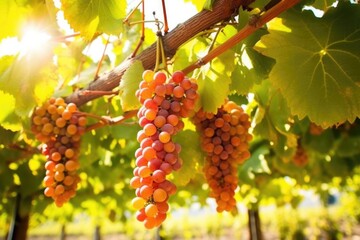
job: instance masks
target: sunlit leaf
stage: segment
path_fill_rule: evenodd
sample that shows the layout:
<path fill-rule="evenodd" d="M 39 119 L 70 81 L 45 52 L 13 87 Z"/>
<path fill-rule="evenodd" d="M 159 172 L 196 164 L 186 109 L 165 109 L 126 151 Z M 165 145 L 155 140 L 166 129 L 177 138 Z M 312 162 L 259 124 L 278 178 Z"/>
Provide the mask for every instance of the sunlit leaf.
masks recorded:
<path fill-rule="evenodd" d="M 65 17 L 69 22 L 75 31 L 80 31 L 84 37 L 89 40 L 98 32 L 102 32 L 110 34 L 118 34 L 121 32 L 123 23 L 122 22 L 122 18 L 124 18 L 126 14 L 126 1 L 107 0 L 107 1 L 96 0 L 92 1 L 84 0 L 61 0 L 62 6 L 64 13 Z"/>
<path fill-rule="evenodd" d="M 17 1 L 9 0 L 4 0 L 0 1 L 0 24 L 1 28 L 0 35 L 0 39 L 11 36 L 16 36 L 20 30 L 21 26 L 26 22 L 27 14 L 32 10 L 29 8 L 27 8 L 17 3 Z"/>
<path fill-rule="evenodd" d="M 0 89 L 5 92 L 10 93 L 15 99 L 15 113 L 20 116 L 23 117 L 27 116 L 34 106 L 40 104 L 50 97 L 54 91 L 57 83 L 58 77 L 55 73 L 55 68 L 51 61 L 52 55 L 52 43 L 47 43 L 40 49 L 38 48 L 30 49 L 26 52 L 19 54 L 17 57 L 7 69 L 0 76 Z"/>
<path fill-rule="evenodd" d="M 127 111 L 139 108 L 140 107 L 140 103 L 135 94 L 136 91 L 139 87 L 139 83 L 141 82 L 142 78 L 142 74 L 144 70 L 141 61 L 135 61 L 126 71 L 123 75 L 122 80 L 121 78 L 119 89 L 119 93 L 121 101 L 121 104 L 123 111 Z"/>
<path fill-rule="evenodd" d="M 186 130 L 179 133 L 174 137 L 174 141 L 182 145 L 182 150 L 180 156 L 183 160 L 183 165 L 181 169 L 177 172 L 173 173 L 175 178 L 174 180 L 176 184 L 181 185 L 179 186 L 184 186 L 189 183 L 189 182 L 198 172 L 202 165 L 203 153 L 199 150 L 201 149 L 200 144 L 199 138 L 196 132 L 190 130 Z"/>
<path fill-rule="evenodd" d="M 235 47 L 236 57 L 236 68 L 233 72 L 231 76 L 232 82 L 230 86 L 231 91 L 235 91 L 239 94 L 247 94 L 255 84 L 259 84 L 263 80 L 267 78 L 275 61 L 272 59 L 261 54 L 252 48 L 267 31 L 263 29 L 259 29 L 248 37 Z M 239 28 L 242 28 L 249 20 L 250 14 L 246 11 L 241 11 L 239 14 Z"/>
<path fill-rule="evenodd" d="M 0 125 L 4 127 L 5 129 L 9 129 L 15 131 L 20 130 L 21 126 L 18 121 L 10 122 L 9 121 L 13 115 L 15 110 L 15 98 L 10 94 L 8 94 L 0 90 L 0 102 L 4 103 L 0 112 Z"/>
<path fill-rule="evenodd" d="M 271 172 L 267 163 L 265 157 L 269 152 L 269 148 L 267 145 L 263 145 L 253 151 L 250 158 L 251 159 L 246 160 L 244 164 L 242 164 L 239 168 L 239 178 L 243 181 L 249 184 L 251 180 L 254 180 L 254 174 L 257 173 L 265 173 L 270 174 Z"/>
<path fill-rule="evenodd" d="M 197 82 L 199 86 L 199 92 L 200 96 L 199 103 L 205 112 L 211 112 L 215 113 L 219 107 L 223 104 L 229 93 L 229 85 L 231 82 L 229 75 L 233 71 L 234 67 L 234 60 L 232 51 L 227 51 L 218 58 L 214 59 L 211 63 L 207 65 L 202 68 L 202 73 Z"/>
<path fill-rule="evenodd" d="M 360 6 L 340 2 L 339 7 L 327 11 L 323 18 L 317 18 L 308 11 L 302 13 L 295 11 L 289 11 L 276 20 L 269 24 L 269 35 L 263 36 L 261 41 L 255 48 L 265 55 L 276 59 L 276 64 L 270 74 L 270 80 L 275 87 L 279 88 L 287 101 L 292 113 L 301 119 L 307 116 L 315 123 L 324 127 L 348 121 L 353 122 L 360 114 L 360 47 Z"/>

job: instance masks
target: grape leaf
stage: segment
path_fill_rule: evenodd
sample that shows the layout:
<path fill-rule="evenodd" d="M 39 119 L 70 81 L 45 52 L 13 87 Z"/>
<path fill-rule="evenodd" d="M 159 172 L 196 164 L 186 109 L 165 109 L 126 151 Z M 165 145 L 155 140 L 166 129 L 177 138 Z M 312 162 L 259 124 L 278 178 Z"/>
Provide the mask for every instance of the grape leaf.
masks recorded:
<path fill-rule="evenodd" d="M 183 160 L 183 164 L 182 168 L 178 171 L 173 173 L 174 175 L 174 180 L 175 184 L 180 186 L 184 186 L 189 183 L 191 179 L 192 179 L 202 166 L 202 162 L 201 159 L 203 159 L 203 155 L 201 151 L 198 150 L 201 149 L 199 137 L 195 131 L 186 130 L 178 133 L 174 138 L 174 142 L 179 143 L 182 147 L 182 151 L 180 152 L 180 156 Z"/>
<path fill-rule="evenodd" d="M 123 75 L 123 76 L 120 82 L 119 91 L 119 95 L 121 100 L 121 104 L 123 111 L 127 111 L 139 108 L 140 107 L 140 103 L 137 98 L 135 94 L 136 91 L 139 87 L 139 83 L 141 82 L 142 78 L 142 73 L 144 70 L 141 61 L 135 61 L 134 63 L 130 65 L 130 66 Z"/>
<path fill-rule="evenodd" d="M 97 0 L 90 1 L 86 0 L 61 0 L 62 5 L 62 9 L 64 12 L 64 16 L 71 26 L 75 31 L 80 31 L 83 36 L 88 40 L 92 39 L 97 32 L 103 32 L 109 34 L 117 34 L 121 33 L 123 22 L 120 20 L 126 16 L 126 1 L 109 0 L 105 1 Z"/>
<path fill-rule="evenodd" d="M 12 131 L 6 129 L 2 127 L 0 127 L 0 144 L 6 145 L 11 143 L 12 142 L 14 137 L 16 133 Z"/>
<path fill-rule="evenodd" d="M 257 51 L 253 49 L 254 45 L 260 40 L 261 36 L 265 35 L 267 31 L 263 29 L 259 29 L 241 42 L 241 44 L 236 45 L 235 49 L 236 55 L 236 65 L 235 69 L 232 73 L 231 77 L 232 81 L 230 88 L 232 92 L 234 91 L 238 94 L 244 95 L 248 93 L 255 84 L 259 84 L 263 79 L 267 78 L 273 65 L 275 61 L 272 59 L 261 54 Z M 248 22 L 248 20 L 252 15 L 248 11 L 242 10 L 239 13 L 239 19 L 238 30 L 242 29 Z"/>
<path fill-rule="evenodd" d="M 267 78 L 274 64 L 274 60 L 263 55 L 253 49 L 254 45 L 260 37 L 266 33 L 265 31 L 257 31 L 245 40 L 243 44 L 239 45 L 236 49 L 236 52 L 240 55 L 238 55 L 235 69 L 231 76 L 232 81 L 230 87 L 231 91 L 236 91 L 236 93 L 244 95 L 248 93 L 255 84 L 259 84 L 262 80 Z"/>
<path fill-rule="evenodd" d="M 323 154 L 328 154 L 334 146 L 334 135 L 331 129 L 326 129 L 322 134 L 318 135 L 311 135 L 311 134 L 307 132 L 302 139 L 302 143 L 304 147 L 308 148 Z"/>
<path fill-rule="evenodd" d="M 353 122 L 360 114 L 360 47 L 360 6 L 344 3 L 340 3 L 338 7 L 327 11 L 323 18 L 316 18 L 310 11 L 298 12 L 293 10 L 285 13 L 282 17 L 269 23 L 269 35 L 263 36 L 260 42 L 256 45 L 256 49 L 263 54 L 276 59 L 276 64 L 272 70 L 269 77 L 273 85 L 281 91 L 287 101 L 292 113 L 301 119 L 308 116 L 311 121 L 324 128 L 347 121 Z"/>
<path fill-rule="evenodd" d="M 201 77 L 199 77 L 197 82 L 199 87 L 199 93 L 200 97 L 198 102 L 205 112 L 211 112 L 216 113 L 218 108 L 223 104 L 229 93 L 229 86 L 231 82 L 230 74 L 234 69 L 234 52 L 229 50 L 221 55 L 221 56 L 215 59 L 209 64 L 203 67 Z"/>
<path fill-rule="evenodd" d="M 239 173 L 238 175 L 242 182 L 248 183 L 251 184 L 255 177 L 254 173 L 264 173 L 271 174 L 271 172 L 264 156 L 268 154 L 270 150 L 268 146 L 266 145 L 261 145 L 261 146 L 256 149 L 256 150 L 252 152 L 250 159 L 246 160 L 245 163 L 240 166 L 238 171 Z"/>
<path fill-rule="evenodd" d="M 358 136 L 354 137 L 350 137 L 350 136 L 345 135 L 340 138 L 336 148 L 336 154 L 341 157 L 351 157 L 360 154 L 360 137 Z"/>
<path fill-rule="evenodd" d="M 17 1 L 9 0 L 4 0 L 0 1 L 0 24 L 1 28 L 0 35 L 0 39 L 11 36 L 16 36 L 19 31 L 20 28 L 26 21 L 27 14 L 31 11 L 31 8 L 26 8 L 18 4 Z"/>
<path fill-rule="evenodd" d="M 43 180 L 43 176 L 41 174 L 33 175 L 27 163 L 22 163 L 16 171 L 19 175 L 21 184 L 20 183 L 20 188 L 19 190 L 23 197 L 26 197 L 31 195 L 38 191 L 42 186 L 41 184 Z"/>
<path fill-rule="evenodd" d="M 12 131 L 16 131 L 20 130 L 22 125 L 21 124 L 20 120 L 14 113 L 16 107 L 15 106 L 15 97 L 10 94 L 8 94 L 0 90 L 0 102 L 3 103 L 2 109 L 0 112 L 0 125 L 6 129 Z"/>
<path fill-rule="evenodd" d="M 50 60 L 52 56 L 51 51 L 44 46 L 42 54 L 35 52 L 30 52 L 25 55 L 21 55 L 14 61 L 12 65 L 7 68 L 0 77 L 0 89 L 12 95 L 15 99 L 15 113 L 19 116 L 23 117 L 27 116 L 34 106 L 41 103 L 51 96 L 57 83 L 57 76 L 54 74 L 55 70 Z M 36 54 L 37 58 L 35 62 L 33 58 Z"/>
<path fill-rule="evenodd" d="M 203 6 L 203 9 L 210 10 L 212 10 L 213 5 L 215 1 L 216 0 L 206 0 L 206 1 Z"/>
<path fill-rule="evenodd" d="M 280 93 L 272 88 L 268 80 L 265 81 L 263 81 L 261 85 L 256 86 L 255 91 L 255 98 L 259 104 L 258 108 L 253 120 L 256 124 L 254 131 L 255 134 L 267 139 L 274 143 L 275 150 L 280 151 L 284 151 L 284 143 L 289 147 L 296 147 L 296 136 L 287 130 L 285 126 L 288 124 L 289 110 L 284 99 Z"/>

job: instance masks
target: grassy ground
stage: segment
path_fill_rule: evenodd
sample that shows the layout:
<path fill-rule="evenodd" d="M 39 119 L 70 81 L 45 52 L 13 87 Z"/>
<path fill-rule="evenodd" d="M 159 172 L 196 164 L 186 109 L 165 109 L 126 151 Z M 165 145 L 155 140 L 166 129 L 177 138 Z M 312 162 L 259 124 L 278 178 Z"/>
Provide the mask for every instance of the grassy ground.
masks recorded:
<path fill-rule="evenodd" d="M 360 223 L 357 212 L 359 211 L 357 202 L 352 201 L 349 203 L 339 205 L 325 209 L 320 207 L 303 207 L 296 210 L 286 207 L 281 208 L 267 207 L 260 210 L 260 215 L 262 226 L 262 230 L 265 240 L 273 240 L 277 239 L 292 240 L 302 239 L 313 240 L 341 239 L 360 240 Z M 177 240 L 184 239 L 206 240 L 249 239 L 247 223 L 247 212 L 245 208 L 241 208 L 239 214 L 235 216 L 227 213 L 219 214 L 214 212 L 209 209 L 201 209 L 198 211 L 191 211 L 183 209 L 171 214 L 165 222 L 159 233 L 165 239 L 173 239 Z M 141 224 L 132 217 L 126 222 L 120 222 L 113 223 L 108 220 L 98 221 L 102 240 L 115 240 L 129 239 L 133 240 L 152 239 L 156 239 L 157 234 L 156 230 L 146 231 Z M 96 226 L 95 221 L 84 214 L 75 218 L 73 222 L 67 223 L 65 231 L 67 235 L 67 240 L 87 240 L 94 239 L 94 235 Z M 29 232 L 29 240 L 56 240 L 60 239 L 62 225 L 56 222 L 48 221 L 45 223 L 37 226 L 31 225 Z M 4 239 L 5 229 L 0 227 L 0 240 Z"/>
<path fill-rule="evenodd" d="M 360 240 L 360 226 L 358 222 L 350 216 L 346 215 L 341 208 L 335 207 L 329 209 L 313 208 L 304 208 L 297 211 L 290 208 L 270 209 L 262 210 L 260 215 L 262 223 L 262 231 L 266 240 L 284 239 L 306 239 L 311 240 L 324 239 L 343 239 Z M 170 216 L 166 221 L 159 233 L 166 239 L 205 239 L 210 240 L 245 239 L 249 239 L 249 235 L 247 227 L 247 215 L 242 210 L 238 216 L 233 216 L 229 214 L 205 213 L 197 215 L 190 214 L 184 210 Z M 126 224 L 118 223 L 104 222 L 101 226 L 101 230 L 102 240 L 129 239 L 156 239 L 157 231 L 147 231 L 135 220 L 131 219 Z M 84 240 L 93 239 L 95 230 L 95 226 L 90 219 L 84 219 L 81 221 L 73 222 L 66 225 L 67 239 L 75 239 Z M 49 222 L 30 230 L 30 240 L 51 240 L 59 239 L 61 229 L 61 225 L 53 222 Z"/>

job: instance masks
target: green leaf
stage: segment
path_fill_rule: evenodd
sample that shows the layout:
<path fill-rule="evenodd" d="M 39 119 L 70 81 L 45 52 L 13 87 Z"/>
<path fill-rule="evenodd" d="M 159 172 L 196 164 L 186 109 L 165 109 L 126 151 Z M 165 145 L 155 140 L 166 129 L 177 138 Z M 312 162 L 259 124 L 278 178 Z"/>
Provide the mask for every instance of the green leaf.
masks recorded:
<path fill-rule="evenodd" d="M 198 134 L 194 131 L 189 130 L 185 130 L 178 133 L 174 138 L 174 142 L 179 143 L 182 147 L 182 151 L 180 152 L 180 156 L 183 160 L 183 164 L 182 168 L 178 171 L 173 173 L 174 177 L 174 182 L 176 185 L 183 186 L 187 185 L 194 176 L 202 169 L 202 163 L 203 155 L 201 151 L 198 150 L 201 148 Z"/>
<path fill-rule="evenodd" d="M 270 174 L 271 172 L 267 163 L 265 157 L 269 152 L 269 146 L 264 144 L 259 147 L 252 152 L 251 157 L 247 160 L 246 160 L 244 164 L 239 167 L 239 177 L 243 182 L 248 183 L 250 184 L 252 179 L 253 181 L 255 177 L 254 173 L 265 173 Z"/>
<path fill-rule="evenodd" d="M 141 61 L 135 61 L 134 63 L 130 65 L 130 66 L 123 75 L 123 76 L 120 82 L 119 91 L 119 95 L 121 100 L 121 104 L 123 111 L 127 111 L 139 108 L 140 107 L 140 103 L 135 94 L 136 91 L 139 87 L 139 83 L 141 82 L 142 78 L 142 74 L 144 70 Z"/>
<path fill-rule="evenodd" d="M 345 158 L 341 158 L 337 156 L 333 156 L 330 161 L 331 162 L 325 161 L 323 162 L 323 166 L 326 173 L 333 177 L 337 176 L 346 178 L 345 177 L 350 175 L 350 171 L 351 171 L 350 167 L 348 163 L 350 160 Z"/>
<path fill-rule="evenodd" d="M 19 55 L 8 68 L 4 71 L 0 77 L 0 89 L 5 92 L 10 93 L 15 99 L 15 113 L 21 117 L 27 117 L 29 113 L 35 106 L 40 104 L 50 97 L 53 93 L 57 83 L 57 76 L 55 73 L 55 68 L 51 60 L 52 56 L 52 45 L 48 45 L 43 47 L 39 53 L 39 49 L 30 50 L 29 52 Z M 36 55 L 36 61 L 34 58 Z"/>
<path fill-rule="evenodd" d="M 0 24 L 1 28 L 0 35 L 0 39 L 11 36 L 15 36 L 19 33 L 20 28 L 26 21 L 27 14 L 31 11 L 31 8 L 27 8 L 22 6 L 15 1 L 11 0 L 4 0 L 0 1 Z"/>
<path fill-rule="evenodd" d="M 11 143 L 12 142 L 15 135 L 15 132 L 8 130 L 2 127 L 0 127 L 0 144 L 7 145 Z"/>
<path fill-rule="evenodd" d="M 328 154 L 334 146 L 334 135 L 331 129 L 328 129 L 319 135 L 312 135 L 308 132 L 307 132 L 302 140 L 302 144 L 308 148 L 323 154 Z"/>
<path fill-rule="evenodd" d="M 258 85 L 255 89 L 255 98 L 259 105 L 255 115 L 253 119 L 256 125 L 254 129 L 254 133 L 269 140 L 273 142 L 275 146 L 280 142 L 281 135 L 287 136 L 291 133 L 287 133 L 286 124 L 288 124 L 288 120 L 290 113 L 285 100 L 279 92 L 271 88 L 270 81 L 263 81 L 261 85 Z"/>
<path fill-rule="evenodd" d="M 19 174 L 21 184 L 20 187 L 20 192 L 23 197 L 26 197 L 31 195 L 38 191 L 41 187 L 41 182 L 42 184 L 43 177 L 41 174 L 33 175 L 30 169 L 28 164 L 26 162 L 21 164 L 17 170 L 18 176 Z"/>
<path fill-rule="evenodd" d="M 236 47 L 237 59 L 236 64 L 236 68 L 233 72 L 231 76 L 232 82 L 230 87 L 231 91 L 236 91 L 236 93 L 244 95 L 248 93 L 255 84 L 260 84 L 262 80 L 267 78 L 275 62 L 274 60 L 261 54 L 253 49 L 253 47 L 256 43 L 267 31 L 260 29 L 245 39 L 242 44 L 240 44 Z"/>
<path fill-rule="evenodd" d="M 9 94 L 6 93 L 0 90 L 0 102 L 4 103 L 0 112 L 0 125 L 6 129 L 13 131 L 17 131 L 21 129 L 22 124 L 21 126 L 20 118 L 14 114 L 15 108 L 16 108 L 15 103 L 16 101 L 13 95 Z"/>
<path fill-rule="evenodd" d="M 126 13 L 126 1 L 109 0 L 105 1 L 97 0 L 90 1 L 86 0 L 61 0 L 62 5 L 62 9 L 66 18 L 71 26 L 76 31 L 80 31 L 85 38 L 89 40 L 93 38 L 95 34 L 99 32 L 101 33 L 103 32 L 109 34 L 118 34 L 121 32 L 123 23 L 122 23 L 121 19 L 125 17 Z"/>
<path fill-rule="evenodd" d="M 340 3 L 338 7 L 327 11 L 323 18 L 317 18 L 307 10 L 302 13 L 293 10 L 285 13 L 282 17 L 269 23 L 269 34 L 262 37 L 261 41 L 256 45 L 256 49 L 265 55 L 276 59 L 276 64 L 270 74 L 270 80 L 275 87 L 279 88 L 287 101 L 292 113 L 301 119 L 308 116 L 311 121 L 325 128 L 332 125 L 348 121 L 353 122 L 360 114 L 360 47 L 360 6 L 343 3 Z"/>
<path fill-rule="evenodd" d="M 339 140 L 338 144 L 336 148 L 336 154 L 341 157 L 351 157 L 360 154 L 360 138 L 359 136 L 353 137 L 347 136 L 349 135 L 343 135 Z"/>
<path fill-rule="evenodd" d="M 215 1 L 216 0 L 206 0 L 206 1 L 203 6 L 203 9 L 210 10 L 212 10 L 213 5 Z"/>
<path fill-rule="evenodd" d="M 205 112 L 209 112 L 216 113 L 218 108 L 222 105 L 229 94 L 229 85 L 231 82 L 229 75 L 234 69 L 234 53 L 231 51 L 227 51 L 219 57 L 214 60 L 209 64 L 202 68 L 202 73 L 197 82 L 199 87 L 199 93 L 200 97 L 198 102 Z"/>

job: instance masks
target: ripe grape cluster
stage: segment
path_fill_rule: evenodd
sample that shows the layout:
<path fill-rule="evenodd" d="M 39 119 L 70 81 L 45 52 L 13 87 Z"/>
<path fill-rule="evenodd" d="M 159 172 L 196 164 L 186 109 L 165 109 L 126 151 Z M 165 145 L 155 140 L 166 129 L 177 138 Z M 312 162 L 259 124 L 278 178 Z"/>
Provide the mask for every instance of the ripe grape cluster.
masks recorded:
<path fill-rule="evenodd" d="M 294 164 L 299 167 L 303 167 L 308 163 L 309 159 L 306 151 L 303 146 L 302 147 L 301 141 L 298 140 L 298 143 L 297 148 L 295 154 L 292 159 Z"/>
<path fill-rule="evenodd" d="M 137 139 L 140 144 L 140 148 L 135 152 L 136 162 L 136 166 L 134 170 L 134 176 L 130 182 L 131 187 L 135 189 L 136 196 L 132 201 L 133 207 L 138 210 L 136 216 L 139 221 L 143 222 L 145 227 L 149 229 L 159 226 L 166 218 L 166 214 L 169 208 L 168 201 L 169 196 L 175 193 L 178 188 L 166 178 L 172 171 L 180 169 L 182 165 L 182 159 L 178 156 L 181 150 L 181 146 L 173 141 L 173 136 L 178 132 L 183 129 L 184 125 L 182 118 L 188 117 L 193 108 L 198 97 L 197 88 L 197 84 L 187 77 L 180 71 L 174 72 L 168 80 L 165 73 L 146 70 L 143 73 L 142 80 L 136 94 L 142 105 L 138 112 L 139 124 L 143 129 L 138 132 Z"/>
<path fill-rule="evenodd" d="M 72 103 L 66 104 L 63 98 L 51 98 L 41 106 L 35 108 L 32 118 L 32 130 L 38 140 L 43 143 L 42 152 L 47 158 L 45 166 L 46 174 L 44 181 L 45 188 L 44 192 L 45 196 L 53 198 L 57 206 L 60 207 L 71 198 L 75 196 L 77 185 L 80 180 L 76 170 L 80 167 L 78 159 L 81 136 L 84 134 L 87 121 L 86 117 L 78 114 L 78 110 L 76 105 Z"/>
<path fill-rule="evenodd" d="M 321 126 L 317 125 L 314 123 L 310 123 L 309 128 L 309 133 L 312 135 L 316 136 L 321 135 L 324 131 L 324 130 Z"/>
<path fill-rule="evenodd" d="M 242 108 L 232 101 L 228 101 L 219 109 L 216 114 L 211 113 L 207 113 L 201 110 L 197 112 L 193 119 L 194 123 L 201 134 L 202 149 L 206 154 L 206 159 L 204 169 L 205 176 L 211 190 L 210 196 L 216 199 L 217 207 L 217 212 L 227 211 L 231 211 L 236 207 L 235 190 L 238 185 L 237 166 L 250 157 L 249 146 L 248 142 L 252 139 L 252 135 L 248 131 L 250 125 L 249 116 L 244 112 Z"/>

